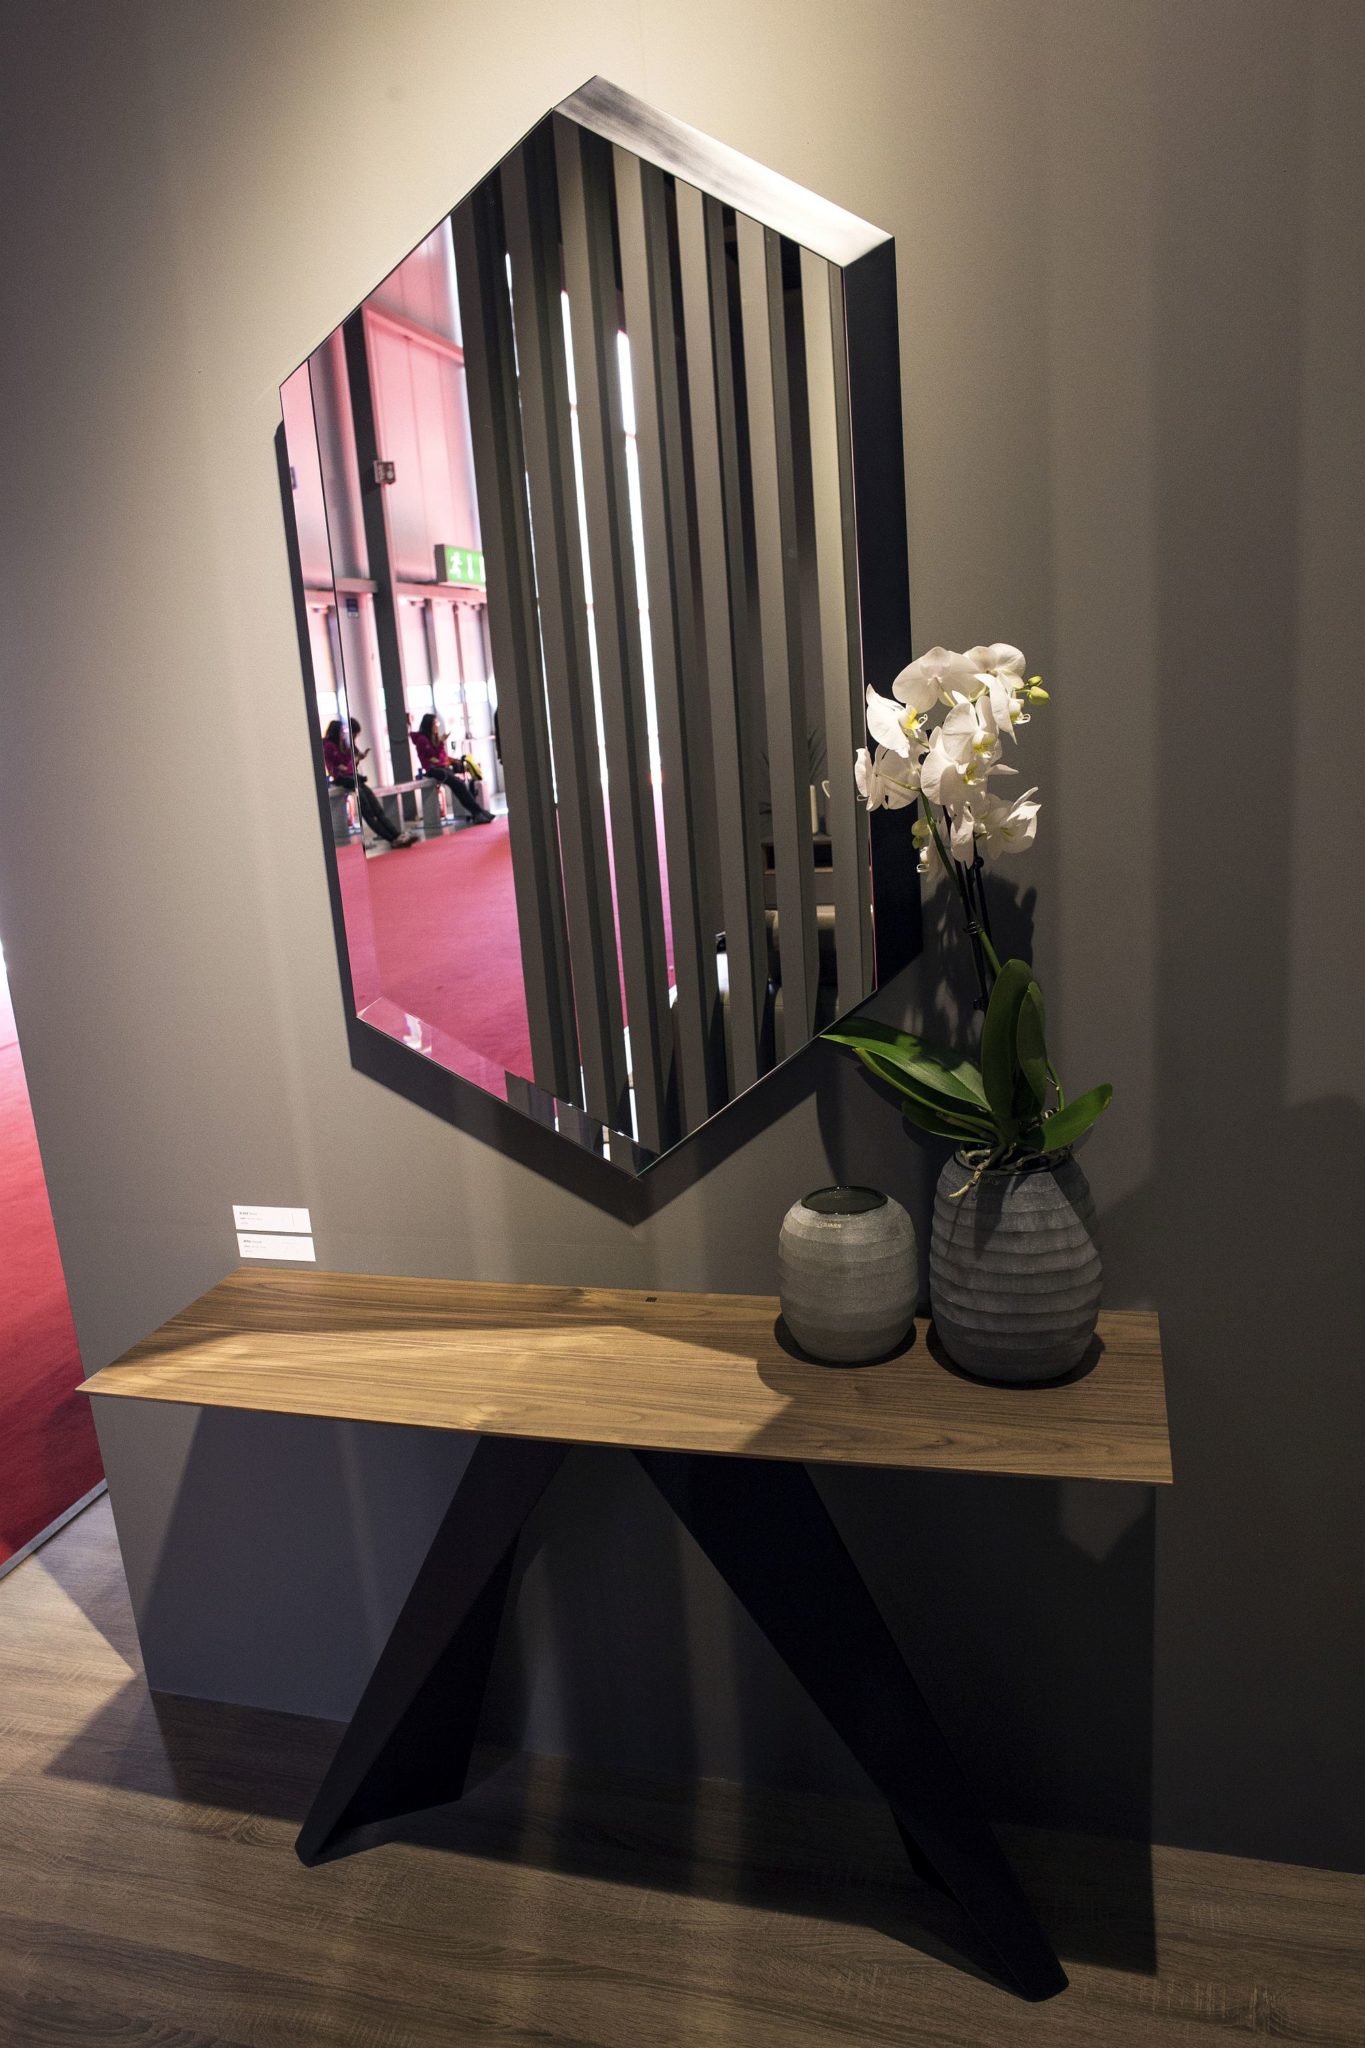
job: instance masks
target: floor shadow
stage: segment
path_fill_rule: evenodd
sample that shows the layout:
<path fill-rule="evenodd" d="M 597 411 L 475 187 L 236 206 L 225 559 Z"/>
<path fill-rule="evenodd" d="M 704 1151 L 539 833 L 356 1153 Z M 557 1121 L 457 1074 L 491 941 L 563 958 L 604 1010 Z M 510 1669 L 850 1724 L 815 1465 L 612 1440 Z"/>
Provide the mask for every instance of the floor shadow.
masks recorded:
<path fill-rule="evenodd" d="M 46 1776 L 182 1802 L 190 1806 L 302 1822 L 342 1732 L 338 1723 L 150 1691 L 141 1676 L 130 1680 L 46 1767 Z"/>
<path fill-rule="evenodd" d="M 141 1653 L 119 1552 L 113 1534 L 112 1513 L 107 1495 L 101 1494 L 19 1568 L 39 1570 L 55 1585 L 133 1671 L 141 1671 Z"/>
<path fill-rule="evenodd" d="M 421 1848 L 472 1859 L 514 1863 L 592 1883 L 608 1882 L 820 1921 L 862 1926 L 992 1983 L 1000 1982 L 989 1956 L 951 1902 L 913 1878 L 889 1812 L 876 1802 L 794 1794 L 718 1781 L 682 1781 L 481 1747 L 475 1752 L 468 1791 L 459 1803 L 358 1832 L 333 1856 Z M 175 1801 L 250 1822 L 256 1816 L 301 1824 L 341 1732 L 336 1724 L 164 1695 L 154 1696 L 136 1679 L 47 1767 L 52 1775 Z M 1149 1852 L 1138 1844 L 1015 1828 L 1005 1831 L 1006 1849 L 1062 1958 L 1137 1972 L 1151 1969 Z"/>
<path fill-rule="evenodd" d="M 417 1845 L 451 1854 L 522 1863 L 591 1883 L 607 1882 L 810 1919 L 862 1926 L 991 1982 L 1000 1981 L 988 1955 L 952 1903 L 913 1877 L 889 1813 L 873 1803 L 786 1795 L 719 1781 L 669 1781 L 542 1758 L 488 1754 L 478 1783 L 457 1803 L 383 1827 L 358 1831 L 341 1853 L 360 1853 L 387 1846 Z"/>
<path fill-rule="evenodd" d="M 874 1927 L 940 1958 L 953 1958 L 992 1976 L 954 1908 L 912 1878 L 888 1811 L 872 1802 L 794 1797 L 717 1781 L 679 1781 L 481 1746 L 474 1753 L 467 1792 L 457 1803 L 356 1832 L 322 1861 L 402 1844 L 524 1864 L 596 1882 L 604 1880 Z M 47 1776 L 176 1801 L 191 1807 L 302 1824 L 343 1731 L 336 1723 L 151 1692 L 141 1678 L 130 1681 L 47 1767 Z"/>

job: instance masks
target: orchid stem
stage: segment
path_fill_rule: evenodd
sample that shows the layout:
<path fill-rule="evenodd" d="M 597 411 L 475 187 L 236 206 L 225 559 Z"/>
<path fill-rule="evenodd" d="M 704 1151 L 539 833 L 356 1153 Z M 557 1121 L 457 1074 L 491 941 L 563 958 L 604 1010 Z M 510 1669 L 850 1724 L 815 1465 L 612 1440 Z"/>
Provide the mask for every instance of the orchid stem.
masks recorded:
<path fill-rule="evenodd" d="M 979 912 L 981 941 L 994 976 L 998 976 L 1001 970 L 1000 961 L 993 945 L 993 936 L 984 884 L 984 868 L 978 853 L 974 859 L 969 874 Z"/>
<path fill-rule="evenodd" d="M 960 890 L 966 914 L 967 930 L 972 949 L 974 963 L 981 992 L 974 1005 L 984 1011 L 989 1003 L 990 988 L 986 972 L 985 947 L 989 944 L 979 919 L 965 868 L 959 862 Z"/>
<path fill-rule="evenodd" d="M 944 847 L 934 815 L 933 808 L 927 798 L 921 796 L 921 802 L 926 822 L 930 831 L 941 862 L 945 871 L 956 884 L 961 895 L 961 884 L 955 868 Z"/>
<path fill-rule="evenodd" d="M 999 961 L 978 917 L 967 882 L 965 865 L 952 859 L 945 849 L 931 803 L 922 796 L 921 806 L 943 868 L 955 884 L 962 907 L 966 928 L 971 945 L 981 995 L 974 1000 L 974 1007 L 984 1010 L 989 1004 L 990 988 L 986 971 L 986 954 L 995 973 L 999 973 Z"/>
<path fill-rule="evenodd" d="M 993 938 L 993 934 L 984 883 L 985 877 L 984 865 L 979 853 L 975 853 L 971 868 L 971 873 L 984 933 L 987 938 Z"/>

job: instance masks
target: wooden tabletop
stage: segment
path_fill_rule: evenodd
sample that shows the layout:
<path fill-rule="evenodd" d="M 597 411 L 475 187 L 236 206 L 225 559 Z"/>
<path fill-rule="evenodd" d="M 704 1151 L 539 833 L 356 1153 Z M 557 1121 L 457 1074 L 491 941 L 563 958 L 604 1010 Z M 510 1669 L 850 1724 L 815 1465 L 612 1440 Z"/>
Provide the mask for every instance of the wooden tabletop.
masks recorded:
<path fill-rule="evenodd" d="M 660 1448 L 807 1462 L 1167 1483 L 1172 1479 L 1157 1317 L 1145 1311 L 1102 1314 L 1096 1355 L 1066 1382 L 1028 1389 L 983 1385 L 954 1372 L 920 1323 L 903 1351 L 887 1362 L 860 1368 L 826 1368 L 795 1357 L 778 1338 L 775 1298 L 424 1280 L 242 1268 L 84 1384 L 91 1394 L 635 1448 Z"/>

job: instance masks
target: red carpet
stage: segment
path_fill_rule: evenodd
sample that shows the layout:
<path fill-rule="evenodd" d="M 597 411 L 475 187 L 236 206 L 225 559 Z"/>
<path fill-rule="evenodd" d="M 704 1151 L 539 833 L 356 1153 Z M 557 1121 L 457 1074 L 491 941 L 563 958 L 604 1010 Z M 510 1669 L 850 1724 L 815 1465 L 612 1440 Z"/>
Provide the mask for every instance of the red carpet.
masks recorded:
<path fill-rule="evenodd" d="M 507 822 L 502 816 L 493 825 L 469 827 L 412 848 L 367 859 L 353 846 L 338 856 L 352 970 L 359 1013 L 392 1036 L 416 1044 L 405 1019 L 418 1019 L 435 1035 L 417 1047 L 494 1093 L 506 1097 L 505 1072 L 530 1077 L 531 1055 Z M 665 929 L 670 968 L 672 952 L 665 892 Z"/>
<path fill-rule="evenodd" d="M 352 972 L 359 1012 L 394 1036 L 405 1038 L 401 1012 L 417 1019 L 450 1042 L 429 1047 L 438 1059 L 505 1098 L 505 1071 L 530 1075 L 530 1047 L 506 821 L 483 827 L 471 827 L 402 851 L 366 858 L 353 847 L 339 856 Z"/>
<path fill-rule="evenodd" d="M 97 1483 L 102 1476 L 89 1402 L 77 1389 L 82 1371 L 6 986 L 0 970 L 0 1565 Z"/>

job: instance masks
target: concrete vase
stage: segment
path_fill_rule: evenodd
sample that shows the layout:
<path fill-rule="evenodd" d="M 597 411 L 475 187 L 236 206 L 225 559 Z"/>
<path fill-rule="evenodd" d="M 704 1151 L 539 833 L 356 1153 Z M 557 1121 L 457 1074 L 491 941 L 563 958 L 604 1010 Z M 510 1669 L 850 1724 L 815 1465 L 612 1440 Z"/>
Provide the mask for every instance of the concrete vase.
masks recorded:
<path fill-rule="evenodd" d="M 1101 1265 L 1094 1207 L 1085 1175 L 1069 1154 L 1052 1165 L 1018 1172 L 988 1171 L 971 1186 L 973 1169 L 956 1154 L 943 1168 L 936 1188 L 930 1254 L 930 1290 L 934 1328 L 950 1359 L 965 1370 L 988 1379 L 1021 1383 L 1046 1381 L 1061 1376 L 1080 1362 L 1094 1335 L 1101 1299 Z"/>
<path fill-rule="evenodd" d="M 900 1204 L 875 1190 L 843 1187 L 818 1190 L 794 1204 L 784 1219 L 779 1239 L 779 1281 L 783 1318 L 792 1337 L 813 1359 L 832 1364 L 858 1364 L 882 1357 L 899 1346 L 912 1325 L 919 1285 L 917 1245 L 912 1220 Z"/>

